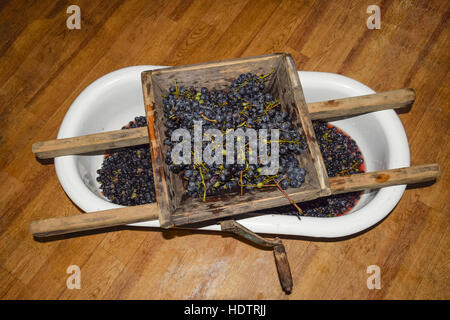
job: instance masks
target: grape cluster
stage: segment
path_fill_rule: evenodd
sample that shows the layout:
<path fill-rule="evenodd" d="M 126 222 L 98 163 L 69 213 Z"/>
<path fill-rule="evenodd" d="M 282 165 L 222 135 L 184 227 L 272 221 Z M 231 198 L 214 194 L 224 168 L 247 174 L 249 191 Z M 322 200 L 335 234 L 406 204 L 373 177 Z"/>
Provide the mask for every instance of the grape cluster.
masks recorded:
<path fill-rule="evenodd" d="M 356 143 L 351 137 L 345 134 L 339 129 L 323 121 L 315 121 L 313 124 L 316 137 L 319 144 L 322 155 L 327 171 L 329 177 L 333 177 L 346 174 L 355 174 L 365 170 L 362 165 L 364 161 Z"/>
<path fill-rule="evenodd" d="M 329 177 L 341 176 L 345 175 L 361 173 L 365 171 L 364 161 L 361 153 L 355 141 L 341 130 L 328 123 L 321 121 L 314 121 L 313 124 L 315 133 L 326 168 Z M 357 202 L 360 198 L 362 192 L 351 192 L 349 193 L 333 195 L 312 200 L 306 202 L 298 203 L 303 216 L 326 217 L 338 216 L 343 214 L 350 210 Z M 272 213 L 292 215 L 299 215 L 299 212 L 290 205 L 260 211 L 260 213 Z"/>
<path fill-rule="evenodd" d="M 151 164 L 151 159 L 148 145 L 122 148 L 105 156 L 101 169 L 97 171 L 99 175 L 97 179 L 101 184 L 104 195 L 114 203 L 128 206 L 155 202 L 155 196 L 153 174 Z M 365 171 L 363 158 L 354 140 L 340 130 L 325 122 L 319 121 L 313 122 L 316 135 L 329 177 L 351 174 Z M 342 215 L 355 205 L 360 198 L 361 192 L 353 192 L 344 194 L 334 195 L 309 201 L 298 204 L 302 211 L 304 216 L 327 217 Z M 272 213 L 292 215 L 300 215 L 292 205 L 264 210 L 260 213 Z M 122 129 L 141 127 L 147 125 L 145 117 L 137 117 Z M 188 168 L 183 173 L 189 178 L 200 173 Z M 287 165 L 290 171 L 300 173 L 301 169 Z M 283 179 L 280 184 L 286 186 Z M 360 164 L 355 166 L 355 162 Z M 138 158 L 139 149 L 140 153 Z"/>
<path fill-rule="evenodd" d="M 186 193 L 192 197 L 199 197 L 204 201 L 206 196 L 240 190 L 241 194 L 246 190 L 250 190 L 255 188 L 272 187 L 277 183 L 284 189 L 291 187 L 299 188 L 305 180 L 306 170 L 300 167 L 296 155 L 300 154 L 307 146 L 304 136 L 295 128 L 289 115 L 282 111 L 280 102 L 271 95 L 266 89 L 265 83 L 273 72 L 264 75 L 242 74 L 224 89 L 216 89 L 210 90 L 205 87 L 198 90 L 193 87 L 179 86 L 175 80 L 174 85 L 170 87 L 163 100 L 163 108 L 165 116 L 166 136 L 164 143 L 167 147 L 165 160 L 170 170 L 175 173 L 180 173 L 185 181 Z M 194 121 L 201 121 L 203 133 L 209 129 L 218 129 L 225 135 L 232 129 L 236 130 L 240 128 L 268 129 L 268 149 L 270 149 L 270 129 L 279 129 L 279 168 L 278 173 L 271 176 L 261 175 L 261 165 L 248 163 L 250 152 L 258 152 L 251 149 L 247 138 L 244 150 L 235 150 L 234 165 L 228 163 L 208 165 L 204 162 L 196 164 L 193 158 L 190 165 L 174 163 L 171 156 L 173 147 L 178 143 L 171 140 L 172 133 L 179 128 L 187 129 L 191 134 L 191 145 L 194 145 Z M 238 164 L 237 157 L 245 152 L 245 164 Z M 202 151 L 207 146 L 208 142 L 202 142 Z M 224 150 L 226 149 L 224 137 Z"/>
<path fill-rule="evenodd" d="M 103 195 L 114 203 L 126 206 L 131 206 L 155 202 L 155 191 L 153 177 L 151 156 L 148 143 L 147 145 L 136 146 L 117 149 L 110 153 L 106 154 L 101 168 L 97 172 L 97 180 L 100 184 Z M 147 122 L 145 117 L 136 117 L 134 121 L 128 122 L 130 123 L 121 129 L 141 127 L 147 126 Z"/>

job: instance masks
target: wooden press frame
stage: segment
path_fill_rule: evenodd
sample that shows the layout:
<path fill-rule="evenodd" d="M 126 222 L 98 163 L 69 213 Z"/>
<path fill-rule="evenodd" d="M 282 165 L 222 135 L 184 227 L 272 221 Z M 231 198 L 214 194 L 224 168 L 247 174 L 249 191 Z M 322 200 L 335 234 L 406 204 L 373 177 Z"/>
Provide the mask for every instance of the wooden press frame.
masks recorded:
<path fill-rule="evenodd" d="M 178 85 L 199 87 L 216 88 L 222 88 L 230 84 L 233 79 L 243 73 L 266 74 L 274 71 L 267 86 L 272 94 L 279 100 L 284 111 L 290 114 L 296 127 L 302 130 L 306 138 L 308 149 L 298 156 L 298 160 L 307 171 L 305 183 L 299 188 L 288 190 L 296 194 L 295 201 L 299 202 L 329 195 L 331 191 L 326 170 L 315 135 L 296 67 L 291 56 L 285 53 L 279 53 L 268 55 L 154 70 L 142 72 L 142 83 L 148 123 L 149 137 L 151 147 L 154 177 L 157 200 L 160 210 L 159 220 L 161 227 L 165 228 L 210 220 L 283 205 L 286 200 L 279 190 L 256 190 L 248 191 L 244 195 L 232 194 L 207 197 L 205 202 L 198 199 L 184 197 L 185 191 L 182 178 L 169 170 L 165 161 L 165 154 L 168 149 L 163 143 L 165 135 L 163 104 L 163 95 L 176 80 Z"/>

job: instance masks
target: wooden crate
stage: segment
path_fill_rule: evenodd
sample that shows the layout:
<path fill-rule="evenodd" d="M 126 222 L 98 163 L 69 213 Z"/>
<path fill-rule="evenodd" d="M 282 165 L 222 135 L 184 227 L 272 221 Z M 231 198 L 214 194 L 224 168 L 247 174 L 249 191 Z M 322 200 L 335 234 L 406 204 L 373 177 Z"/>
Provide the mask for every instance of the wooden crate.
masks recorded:
<path fill-rule="evenodd" d="M 292 123 L 305 134 L 308 145 L 308 149 L 298 156 L 299 161 L 307 172 L 305 183 L 298 189 L 288 188 L 289 194 L 295 194 L 295 201 L 300 202 L 331 194 L 326 171 L 314 133 L 297 71 L 291 55 L 284 53 L 261 56 L 177 67 L 142 72 L 142 82 L 148 122 L 149 137 L 152 154 L 154 177 L 157 201 L 160 209 L 159 221 L 161 226 L 166 228 L 220 218 L 257 210 L 285 205 L 288 201 L 279 190 L 267 188 L 247 191 L 242 196 L 238 193 L 207 197 L 205 203 L 200 199 L 189 198 L 185 193 L 181 176 L 170 171 L 164 160 L 168 147 L 163 144 L 165 133 L 163 105 L 163 95 L 176 80 L 178 85 L 188 87 L 193 86 L 198 89 L 202 87 L 213 88 L 223 88 L 229 84 L 242 73 L 265 74 L 275 71 L 266 84 L 266 90 L 279 100 L 284 111 L 292 117 Z"/>

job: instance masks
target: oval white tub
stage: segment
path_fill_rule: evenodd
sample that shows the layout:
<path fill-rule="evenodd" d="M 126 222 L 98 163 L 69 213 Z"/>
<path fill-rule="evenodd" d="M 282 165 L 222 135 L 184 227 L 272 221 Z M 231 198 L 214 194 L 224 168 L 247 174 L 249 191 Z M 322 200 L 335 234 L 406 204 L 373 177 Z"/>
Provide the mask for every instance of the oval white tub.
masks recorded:
<path fill-rule="evenodd" d="M 75 99 L 63 120 L 58 135 L 58 139 L 118 129 L 136 117 L 145 113 L 141 86 L 140 73 L 145 70 L 154 69 L 163 67 L 150 65 L 124 68 L 110 73 L 93 82 Z M 376 224 L 388 215 L 399 201 L 405 189 L 404 185 L 384 188 L 376 191 L 366 192 L 351 213 L 338 217 L 328 218 L 303 217 L 301 221 L 296 216 L 269 215 L 247 218 L 239 220 L 244 226 L 257 233 L 279 234 L 329 238 L 346 236 L 359 232 Z M 365 159 L 368 171 L 406 167 L 410 165 L 410 156 L 407 138 L 401 122 L 394 110 L 386 110 L 336 121 L 332 123 L 342 129 L 356 141 Z M 100 168 L 103 154 L 67 156 L 55 158 L 55 166 L 58 178 L 63 188 L 72 201 L 84 211 L 89 212 L 121 207 L 108 201 L 100 194 L 99 185 L 96 179 L 96 170 Z M 299 72 L 307 103 L 312 102 L 375 93 L 370 88 L 352 79 L 336 74 L 317 72 Z M 159 227 L 158 220 L 133 224 L 134 226 Z M 211 225 L 200 229 L 209 230 L 220 230 L 219 226 Z"/>

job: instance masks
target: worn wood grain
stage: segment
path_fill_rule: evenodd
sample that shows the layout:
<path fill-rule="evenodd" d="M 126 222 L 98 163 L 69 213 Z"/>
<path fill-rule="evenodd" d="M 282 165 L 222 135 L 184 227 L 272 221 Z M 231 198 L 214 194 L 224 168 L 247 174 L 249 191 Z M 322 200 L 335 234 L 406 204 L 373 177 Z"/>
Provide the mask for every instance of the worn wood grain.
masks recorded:
<path fill-rule="evenodd" d="M 82 13 L 81 30 L 68 30 L 65 25 L 69 1 L 4 1 L 0 6 L 0 245 L 0 298 L 5 299 L 111 298 L 132 299 L 208 298 L 229 299 L 286 299 L 280 288 L 272 253 L 254 248 L 231 237 L 173 229 L 164 233 L 134 228 L 107 233 L 88 233 L 80 237 L 62 236 L 55 241 L 38 242 L 29 235 L 29 221 L 62 215 L 69 216 L 81 214 L 59 185 L 53 166 L 39 163 L 31 151 L 33 142 L 54 139 L 67 109 L 81 91 L 94 80 L 111 71 L 131 65 L 182 65 L 288 51 L 293 57 L 298 69 L 338 73 L 356 79 L 378 92 L 407 87 L 415 89 L 417 95 L 412 111 L 400 114 L 410 144 L 412 164 L 440 163 L 441 175 L 437 184 L 424 188 L 409 188 L 390 215 L 375 227 L 357 236 L 336 241 L 302 238 L 283 238 L 295 286 L 288 299 L 322 298 L 333 299 L 449 299 L 450 189 L 450 46 L 449 9 L 446 1 L 378 1 L 381 11 L 381 30 L 369 30 L 366 26 L 368 3 L 364 1 L 228 0 L 118 1 L 77 1 Z M 66 288 L 67 267 L 73 264 L 80 266 L 82 273 L 82 290 L 70 290 Z M 366 285 L 369 265 L 378 265 L 381 270 L 381 290 L 369 290 Z"/>
<path fill-rule="evenodd" d="M 40 159 L 47 159 L 67 155 L 78 154 L 97 151 L 103 151 L 111 149 L 144 144 L 149 143 L 149 133 L 147 128 L 132 128 L 125 130 L 116 130 L 75 137 L 35 142 L 32 146 L 32 152 Z M 411 106 L 415 99 L 415 94 L 414 90 L 409 88 L 377 93 L 369 95 L 324 101 L 307 104 L 308 109 L 311 119 L 320 119 L 324 120 L 390 109 L 396 109 Z"/>
<path fill-rule="evenodd" d="M 225 232 L 231 232 L 237 235 L 241 238 L 247 240 L 256 245 L 265 248 L 272 248 L 274 254 L 275 262 L 281 286 L 283 290 L 286 294 L 291 294 L 293 286 L 292 276 L 284 245 L 278 238 L 272 239 L 266 239 L 254 233 L 234 220 L 226 220 L 220 222 L 221 230 Z"/>
<path fill-rule="evenodd" d="M 35 236 L 41 237 L 97 229 L 122 225 L 158 219 L 160 211 L 156 203 L 151 203 L 149 204 L 113 209 L 60 218 L 57 217 L 43 220 L 35 220 L 30 223 L 30 233 Z"/>
<path fill-rule="evenodd" d="M 296 68 L 291 56 L 285 53 L 275 53 L 275 54 L 182 66 L 159 69 L 142 72 L 142 83 L 147 115 L 149 138 L 151 142 L 153 169 L 157 199 L 160 210 L 159 217 L 161 227 L 166 228 L 193 222 L 201 222 L 215 219 L 219 216 L 224 217 L 276 206 L 279 201 L 279 194 L 278 190 L 265 192 L 260 191 L 248 192 L 244 197 L 234 193 L 209 197 L 203 200 L 196 198 L 184 199 L 184 182 L 180 175 L 173 173 L 165 161 L 168 148 L 162 142 L 166 136 L 164 123 L 166 119 L 164 115 L 163 102 L 164 89 L 174 85 L 185 86 L 194 85 L 198 87 L 217 88 L 222 88 L 241 74 L 252 72 L 256 74 L 272 74 L 265 84 L 279 100 L 284 111 L 292 117 L 294 125 L 304 132 L 308 147 L 308 151 L 297 158 L 308 173 L 305 182 L 300 188 L 296 189 L 297 201 L 309 200 L 330 193 L 326 171 L 315 136 Z"/>
<path fill-rule="evenodd" d="M 127 207 L 65 217 L 56 217 L 48 219 L 38 220 L 30 222 L 30 233 L 37 237 L 43 237 L 90 230 L 159 219 L 161 221 L 161 214 L 159 206 L 155 203 Z M 440 171 L 438 164 L 430 164 L 403 168 L 364 173 L 339 177 L 334 177 L 329 179 L 330 190 L 331 194 L 337 194 L 374 189 L 396 185 L 434 182 L 439 176 Z M 180 214 L 175 216 L 171 220 L 174 226 L 182 227 L 184 225 L 237 215 L 245 212 L 265 209 L 269 206 L 282 206 L 290 203 L 285 196 L 277 190 L 270 193 L 272 197 L 268 198 L 267 194 L 261 195 L 256 200 L 254 195 L 248 196 L 239 196 L 245 201 L 226 201 L 234 197 L 227 199 L 217 199 L 207 207 L 188 207 L 180 210 Z M 287 189 L 286 193 L 291 201 L 302 202 L 305 197 L 305 192 L 294 189 Z M 321 196 L 316 193 L 308 193 L 307 201 Z"/>
<path fill-rule="evenodd" d="M 32 151 L 39 159 L 47 159 L 60 156 L 86 153 L 98 151 L 105 151 L 109 149 L 120 148 L 128 146 L 133 146 L 150 143 L 146 128 L 134 128 L 136 129 L 121 130 L 117 130 L 81 136 L 69 138 L 59 139 L 37 142 L 32 145 Z"/>

